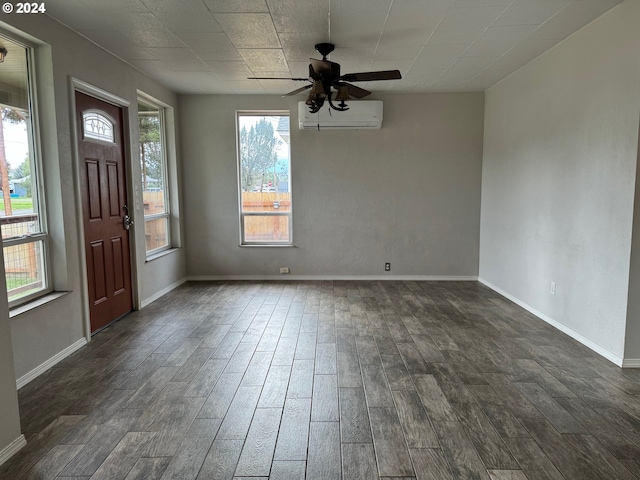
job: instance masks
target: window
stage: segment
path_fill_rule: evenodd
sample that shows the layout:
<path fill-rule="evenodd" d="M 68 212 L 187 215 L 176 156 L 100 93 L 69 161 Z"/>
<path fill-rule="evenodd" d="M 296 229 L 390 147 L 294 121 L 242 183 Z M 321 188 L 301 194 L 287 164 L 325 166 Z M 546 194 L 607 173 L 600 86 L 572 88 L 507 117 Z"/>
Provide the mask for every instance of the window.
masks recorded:
<path fill-rule="evenodd" d="M 113 143 L 115 142 L 114 131 L 114 126 L 115 122 L 111 119 L 98 112 L 86 111 L 83 115 L 83 134 L 85 138 L 95 139 Z"/>
<path fill-rule="evenodd" d="M 292 209 L 290 163 L 289 134 L 289 112 L 238 112 L 237 117 L 240 206 L 241 245 L 292 245 Z"/>
<path fill-rule="evenodd" d="M 45 225 L 43 195 L 40 186 L 39 171 L 37 123 L 32 94 L 33 89 L 32 64 L 33 54 L 32 49 L 0 35 L 0 46 L 8 50 L 5 61 L 0 67 L 2 74 L 0 85 L 0 108 L 2 118 L 0 132 L 0 218 L 7 292 L 10 306 L 15 306 L 51 290 L 47 266 L 48 238 Z"/>
<path fill-rule="evenodd" d="M 163 250 L 170 248 L 169 199 L 165 137 L 164 109 L 146 99 L 138 99 L 139 134 L 141 167 L 142 196 L 144 207 L 144 222 L 146 251 L 148 257 Z"/>

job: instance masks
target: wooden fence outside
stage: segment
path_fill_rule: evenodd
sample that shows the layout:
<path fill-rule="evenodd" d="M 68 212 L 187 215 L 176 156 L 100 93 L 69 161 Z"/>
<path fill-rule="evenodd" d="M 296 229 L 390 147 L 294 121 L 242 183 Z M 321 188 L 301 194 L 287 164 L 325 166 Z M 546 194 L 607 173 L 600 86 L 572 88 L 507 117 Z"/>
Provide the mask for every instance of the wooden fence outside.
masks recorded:
<path fill-rule="evenodd" d="M 244 233 L 245 241 L 250 242 L 271 241 L 282 242 L 286 242 L 290 241 L 290 227 L 289 223 L 291 208 L 291 194 L 288 192 L 242 192 L 242 211 L 245 213 L 251 213 L 268 212 L 268 215 L 244 215 Z M 274 215 L 280 213 L 281 215 Z"/>

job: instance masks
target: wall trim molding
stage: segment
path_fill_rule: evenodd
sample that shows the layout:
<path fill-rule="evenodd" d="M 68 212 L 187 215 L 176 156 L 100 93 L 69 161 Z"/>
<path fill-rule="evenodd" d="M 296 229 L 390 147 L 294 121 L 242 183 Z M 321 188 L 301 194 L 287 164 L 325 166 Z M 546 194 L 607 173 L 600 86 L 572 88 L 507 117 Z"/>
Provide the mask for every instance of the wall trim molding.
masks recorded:
<path fill-rule="evenodd" d="M 16 380 L 16 386 L 18 390 L 23 387 L 43 373 L 51 368 L 79 349 L 88 344 L 87 339 L 83 337 L 74 343 L 47 360 L 26 374 Z"/>
<path fill-rule="evenodd" d="M 620 367 L 627 368 L 633 368 L 627 363 L 634 360 L 625 360 L 611 352 L 558 321 L 541 312 L 514 296 L 510 294 L 480 277 L 478 281 L 482 284 L 493 290 L 531 313 L 545 322 L 556 328 L 605 358 Z M 638 364 L 640 367 L 640 359 L 637 359 Z"/>
<path fill-rule="evenodd" d="M 0 451 L 0 466 L 4 464 L 10 458 L 27 444 L 26 437 L 22 434 L 14 440 L 8 445 Z"/>
<path fill-rule="evenodd" d="M 166 294 L 183 284 L 189 279 L 185 277 L 157 292 L 153 295 L 141 301 L 140 306 L 141 309 L 147 306 Z"/>
<path fill-rule="evenodd" d="M 640 358 L 637 358 L 633 359 L 623 359 L 622 364 L 622 368 L 640 368 Z"/>
<path fill-rule="evenodd" d="M 334 280 L 338 281 L 342 280 L 369 281 L 478 281 L 478 276 L 472 276 L 422 275 L 301 275 L 281 274 L 279 275 L 223 275 L 193 276 L 186 277 L 188 281 L 224 281 L 247 280 L 267 280 L 290 281 L 311 281 Z"/>

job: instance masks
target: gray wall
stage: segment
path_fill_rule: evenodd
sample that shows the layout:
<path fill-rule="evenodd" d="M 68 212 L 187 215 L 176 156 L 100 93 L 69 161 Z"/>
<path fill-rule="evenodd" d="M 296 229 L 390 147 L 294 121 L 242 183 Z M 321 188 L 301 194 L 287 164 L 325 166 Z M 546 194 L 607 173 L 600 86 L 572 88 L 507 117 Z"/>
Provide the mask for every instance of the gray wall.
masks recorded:
<path fill-rule="evenodd" d="M 640 94 L 640 2 L 625 2 L 486 92 L 480 254 L 480 277 L 586 339 L 592 346 L 620 358 L 624 357 L 632 221 L 637 159 Z M 550 295 L 550 281 L 557 281 L 557 295 Z"/>
<path fill-rule="evenodd" d="M 304 97 L 283 98 L 272 96 L 180 96 L 181 130 L 184 184 L 185 235 L 188 277 L 278 275 L 280 265 L 290 267 L 291 275 L 328 276 L 352 276 L 384 275 L 384 262 L 391 262 L 391 275 L 456 276 L 478 276 L 479 214 L 483 124 L 483 93 L 457 94 L 388 95 L 376 97 L 384 101 L 384 119 L 382 130 L 300 131 L 297 126 L 297 101 Z M 239 248 L 235 110 L 291 110 L 291 139 L 294 248 Z"/>
<path fill-rule="evenodd" d="M 73 162 L 70 108 L 71 104 L 69 78 L 74 77 L 119 96 L 132 103 L 128 111 L 131 130 L 131 168 L 129 174 L 131 179 L 141 179 L 137 140 L 137 88 L 175 107 L 178 100 L 175 95 L 108 53 L 44 15 L 13 15 L 2 17 L 12 25 L 0 22 L 0 27 L 17 30 L 35 37 L 34 41 L 43 43 L 38 49 L 38 85 L 40 92 L 40 114 L 43 150 L 44 177 L 47 191 L 47 208 L 51 236 L 53 285 L 55 290 L 63 290 L 71 292 L 55 301 L 12 318 L 10 323 L 15 363 L 15 378 L 24 376 L 84 337 L 83 289 L 81 279 L 81 260 L 83 253 L 79 238 L 78 209 L 75 187 L 76 180 Z M 138 297 L 141 303 L 185 277 L 184 255 L 182 250 L 150 262 L 145 262 L 143 212 L 142 202 L 137 202 L 135 213 L 134 244 Z M 13 386 L 2 384 L 1 388 L 15 388 L 15 379 Z"/>
<path fill-rule="evenodd" d="M 11 341 L 8 313 L 8 307 L 6 290 L 2 289 L 0 292 L 0 334 L 0 454 L 13 442 L 18 440 L 21 436 L 17 392 L 15 388 L 15 381 L 13 353 Z M 5 275 L 3 267 L 0 271 L 0 281 L 3 286 L 5 283 Z"/>

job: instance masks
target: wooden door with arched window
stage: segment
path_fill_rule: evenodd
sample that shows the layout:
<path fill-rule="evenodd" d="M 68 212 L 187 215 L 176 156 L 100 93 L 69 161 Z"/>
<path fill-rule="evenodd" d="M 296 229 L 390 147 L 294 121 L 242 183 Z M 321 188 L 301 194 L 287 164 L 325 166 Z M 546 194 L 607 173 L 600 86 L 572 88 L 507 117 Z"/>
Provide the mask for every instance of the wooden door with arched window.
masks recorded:
<path fill-rule="evenodd" d="M 124 147 L 123 109 L 80 92 L 76 92 L 76 117 L 78 136 L 78 154 L 82 204 L 91 332 L 95 332 L 132 310 L 132 291 L 129 231 L 130 219 L 128 215 Z"/>

